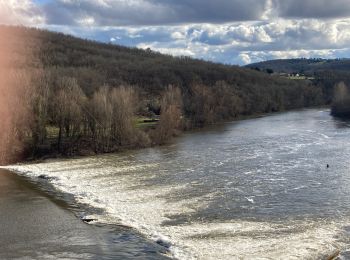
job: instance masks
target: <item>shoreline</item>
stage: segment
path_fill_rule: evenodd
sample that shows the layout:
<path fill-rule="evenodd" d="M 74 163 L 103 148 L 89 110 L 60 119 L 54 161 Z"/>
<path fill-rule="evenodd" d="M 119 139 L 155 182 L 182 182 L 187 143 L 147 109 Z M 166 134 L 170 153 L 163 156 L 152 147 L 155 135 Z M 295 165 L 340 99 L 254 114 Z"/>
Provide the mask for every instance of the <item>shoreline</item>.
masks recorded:
<path fill-rule="evenodd" d="M 122 226 L 112 225 L 87 224 L 76 214 L 85 210 L 72 202 L 64 200 L 65 194 L 54 194 L 50 193 L 50 186 L 46 191 L 45 182 L 37 183 L 12 171 L 0 169 L 0 225 L 1 229 L 0 236 L 0 259 L 23 259 L 57 259 L 61 258 L 80 259 L 134 259 L 138 257 L 145 259 L 169 259 L 166 248 L 148 240 L 131 228 Z"/>
<path fill-rule="evenodd" d="M 235 119 L 226 121 L 218 122 L 211 124 L 206 125 L 202 127 L 196 127 L 180 131 L 178 135 L 174 137 L 167 142 L 163 144 L 153 145 L 146 147 L 121 147 L 117 150 L 112 152 L 98 153 L 88 153 L 86 154 L 80 153 L 72 155 L 64 155 L 55 153 L 49 154 L 39 157 L 28 158 L 15 162 L 6 164 L 5 166 L 13 164 L 32 163 L 39 163 L 44 162 L 48 160 L 58 160 L 77 159 L 81 158 L 92 157 L 100 155 L 113 154 L 120 154 L 126 152 L 132 151 L 136 151 L 144 149 L 157 147 L 171 144 L 175 138 L 180 137 L 185 134 L 190 133 L 194 133 L 200 131 L 209 129 L 213 127 L 223 126 L 224 125 L 237 122 L 254 119 L 262 118 L 279 114 L 284 113 L 300 111 L 312 109 L 330 109 L 330 105 L 323 105 L 319 106 L 299 108 L 281 111 L 259 114 L 248 115 L 244 116 L 240 116 Z"/>
<path fill-rule="evenodd" d="M 254 139 L 257 133 L 266 132 L 270 138 L 270 122 L 278 126 L 284 121 L 277 119 L 273 115 L 264 119 L 242 122 L 238 126 L 234 123 L 227 126 L 232 132 L 233 139 L 230 134 L 222 134 L 221 126 L 219 131 L 204 131 L 204 135 L 198 134 L 206 140 L 212 135 L 212 142 L 203 142 L 195 136 L 191 138 L 191 133 L 186 139 L 192 139 L 193 144 L 187 140 L 176 140 L 187 144 L 178 151 L 173 146 L 160 148 L 159 153 L 151 151 L 142 152 L 134 157 L 127 155 L 112 155 L 110 159 L 106 158 L 84 158 L 78 161 L 70 160 L 51 161 L 36 165 L 13 166 L 13 169 L 18 171 L 20 175 L 27 176 L 37 182 L 45 182 L 50 183 L 63 192 L 68 192 L 75 195 L 78 202 L 107 210 L 102 212 L 103 216 L 98 213 L 87 216 L 99 218 L 104 223 L 119 223 L 120 218 L 124 224 L 134 227 L 147 237 L 157 234 L 162 235 L 170 241 L 179 249 L 198 246 L 196 236 L 190 236 L 191 231 L 196 234 L 201 232 L 208 235 L 210 230 L 216 230 L 221 223 L 223 229 L 227 227 L 227 234 L 231 231 L 230 226 L 235 223 L 234 218 L 229 226 L 220 222 L 210 227 L 197 223 L 194 227 L 188 229 L 181 226 L 183 217 L 177 212 L 186 212 L 190 197 L 183 197 L 177 188 L 184 189 L 181 185 L 182 176 L 175 184 L 172 176 L 177 174 L 178 170 L 170 171 L 171 177 L 164 170 L 163 174 L 156 175 L 159 169 L 174 169 L 173 159 L 187 155 L 183 150 L 193 151 L 201 147 L 200 151 L 205 151 L 205 147 L 221 147 L 221 143 L 217 143 L 218 138 L 227 137 L 223 140 L 235 140 L 229 147 L 235 147 L 242 144 L 239 138 L 243 132 L 251 137 L 247 142 Z M 306 234 L 310 237 L 310 248 L 314 248 L 321 256 L 327 256 L 333 250 L 324 250 L 322 243 L 330 244 L 328 240 L 329 236 L 328 231 L 337 230 L 338 226 L 325 226 L 316 221 L 315 226 L 317 233 L 322 232 L 323 240 L 314 239 L 313 229 Z M 333 130 L 333 120 L 325 109 L 315 109 L 307 110 L 303 109 L 305 123 L 313 117 L 323 127 L 326 118 Z M 310 130 L 309 126 L 303 123 L 301 131 L 303 139 L 306 132 L 309 140 L 316 140 L 317 146 L 323 142 L 329 143 L 332 137 L 329 133 L 330 128 L 326 127 L 320 132 L 326 135 L 316 134 Z M 298 112 L 288 112 L 280 117 L 295 121 L 295 127 L 300 126 L 300 117 Z M 247 204 L 254 208 L 255 197 L 251 203 L 251 194 L 242 194 L 242 206 Z M 192 163 L 190 159 L 187 164 L 183 165 L 184 161 L 180 160 L 178 165 L 184 172 L 192 173 Z M 292 228 L 291 233 L 291 243 L 303 249 L 303 245 L 299 244 L 298 233 Z M 270 215 L 280 218 L 279 214 L 295 214 L 288 211 L 277 211 Z M 232 239 L 231 243 L 236 249 L 241 245 L 240 240 Z M 165 168 L 161 167 L 156 163 L 164 158 L 166 161 Z M 273 232 L 279 232 L 280 228 L 272 223 L 270 227 Z M 220 162 L 226 157 L 219 154 L 213 161 Z M 296 183 L 291 187 L 290 191 L 299 190 L 301 186 Z M 175 216 L 170 219 L 177 219 L 181 222 L 169 222 L 166 216 Z M 173 196 L 165 201 L 161 198 L 169 198 L 168 194 L 179 196 L 179 200 L 175 200 Z M 247 228 L 254 225 L 249 220 L 243 223 Z M 292 223 L 303 228 L 309 223 Z M 290 125 L 281 126 L 289 134 Z M 233 150 L 229 149 L 227 154 L 231 158 Z M 258 125 L 260 130 L 255 131 L 254 122 Z M 272 187 L 276 177 L 271 176 Z M 254 229 L 260 232 L 259 224 Z M 196 183 L 191 188 L 191 190 L 197 188 Z M 294 153 L 285 152 L 294 157 Z M 266 239 L 273 239 L 269 234 Z M 197 199 L 190 203 L 198 203 Z M 247 131 L 248 126 L 253 132 Z M 258 216 L 261 221 L 266 219 Z M 290 225 L 286 223 L 287 231 Z M 251 175 L 244 175 L 245 179 Z M 142 203 L 149 203 L 147 207 Z M 202 246 L 206 245 L 203 239 Z M 294 133 L 293 127 L 290 133 Z M 208 148 L 208 154 L 212 154 Z M 155 153 L 155 157 L 149 156 Z M 267 140 L 262 138 L 263 143 Z M 103 214 L 105 211 L 109 216 Z M 242 223 L 237 222 L 241 227 Z M 205 161 L 205 157 L 200 157 Z M 311 180 L 314 175 L 310 175 Z M 185 198 L 185 203 L 181 204 Z M 168 223 L 164 227 L 163 223 Z M 197 172 L 201 173 L 200 168 Z M 340 243 L 344 242 L 335 240 Z"/>

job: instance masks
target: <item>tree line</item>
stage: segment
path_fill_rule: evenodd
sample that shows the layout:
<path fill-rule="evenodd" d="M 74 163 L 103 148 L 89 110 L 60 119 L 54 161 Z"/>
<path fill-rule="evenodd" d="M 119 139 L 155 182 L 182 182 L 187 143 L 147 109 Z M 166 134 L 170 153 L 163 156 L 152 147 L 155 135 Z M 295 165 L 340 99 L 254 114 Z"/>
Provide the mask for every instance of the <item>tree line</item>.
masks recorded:
<path fill-rule="evenodd" d="M 27 134 L 27 153 L 33 156 L 55 153 L 69 155 L 85 153 L 101 153 L 112 152 L 127 148 L 146 147 L 166 143 L 174 136 L 183 130 L 197 127 L 201 127 L 223 121 L 237 119 L 243 116 L 280 111 L 297 108 L 319 105 L 323 102 L 321 89 L 309 84 L 295 84 L 292 88 L 288 85 L 267 86 L 263 91 L 258 85 L 253 85 L 243 91 L 239 86 L 231 85 L 224 81 L 220 81 L 211 86 L 202 84 L 194 84 L 185 89 L 178 86 L 168 85 L 159 95 L 146 99 L 140 87 L 128 85 L 111 86 L 103 85 L 90 95 L 86 94 L 75 78 L 58 75 L 53 76 L 44 71 L 42 75 L 38 75 L 34 82 L 36 90 L 31 97 L 33 119 L 30 130 Z M 145 128 L 139 127 L 137 120 L 140 117 L 159 118 L 158 124 Z"/>
<path fill-rule="evenodd" d="M 17 127 L 24 145 L 23 152 L 25 157 L 59 154 L 66 155 L 111 152 L 126 148 L 145 147 L 166 142 L 183 130 L 256 114 L 266 113 L 325 104 L 325 92 L 321 86 L 306 80 L 295 81 L 271 76 L 260 72 L 234 66 L 220 64 L 184 57 L 174 57 L 150 51 L 94 42 L 80 39 L 58 33 L 17 27 L 0 27 L 0 30 L 21 31 L 21 40 L 29 44 L 24 48 L 30 48 L 33 57 L 24 63 L 16 64 L 14 70 L 25 69 L 30 77 L 26 82 L 31 85 L 24 94 L 31 121 L 24 126 L 18 123 Z M 139 118 L 149 118 L 159 122 L 142 128 L 138 122 Z"/>

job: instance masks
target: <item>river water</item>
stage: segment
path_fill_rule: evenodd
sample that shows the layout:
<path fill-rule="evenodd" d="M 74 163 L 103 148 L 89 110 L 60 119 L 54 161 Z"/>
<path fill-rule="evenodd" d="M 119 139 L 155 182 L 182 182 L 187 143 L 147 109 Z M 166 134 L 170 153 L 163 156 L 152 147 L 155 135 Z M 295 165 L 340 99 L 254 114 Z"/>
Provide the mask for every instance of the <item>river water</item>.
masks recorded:
<path fill-rule="evenodd" d="M 169 145 L 124 153 L 65 160 L 48 161 L 39 164 L 17 165 L 8 168 L 35 181 L 41 174 L 48 177 L 48 182 L 59 192 L 72 195 L 76 203 L 89 206 L 84 209 L 89 217 L 97 219 L 96 223 L 121 224 L 132 227 L 147 237 L 170 248 L 172 256 L 181 259 L 320 259 L 339 249 L 343 258 L 349 257 L 350 239 L 350 122 L 332 118 L 328 110 L 312 109 L 270 115 L 265 117 L 229 123 L 204 130 L 184 134 Z"/>
<path fill-rule="evenodd" d="M 54 193 L 47 183 L 32 181 L 4 170 L 0 170 L 0 260 L 45 260 L 66 259 L 83 260 L 150 259 L 163 260 L 170 259 L 166 256 L 167 250 L 163 247 L 146 239 L 137 232 L 129 228 L 112 225 L 87 225 L 77 217 L 82 209 L 73 204 L 68 204 L 60 198 L 59 193 Z"/>

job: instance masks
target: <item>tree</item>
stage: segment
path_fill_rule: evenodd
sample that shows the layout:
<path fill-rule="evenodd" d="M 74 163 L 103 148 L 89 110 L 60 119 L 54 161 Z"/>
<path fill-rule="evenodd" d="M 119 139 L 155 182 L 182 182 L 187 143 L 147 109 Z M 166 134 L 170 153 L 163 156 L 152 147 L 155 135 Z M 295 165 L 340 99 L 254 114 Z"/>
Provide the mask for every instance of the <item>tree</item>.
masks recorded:
<path fill-rule="evenodd" d="M 111 132 L 112 137 L 117 144 L 121 146 L 124 145 L 129 145 L 132 143 L 135 132 L 134 120 L 135 112 L 137 109 L 137 95 L 135 91 L 130 87 L 120 86 L 122 87 L 114 88 L 110 91 L 110 101 L 112 108 L 112 134 Z"/>
<path fill-rule="evenodd" d="M 91 132 L 96 152 L 100 151 L 107 152 L 112 151 L 118 147 L 132 144 L 135 132 L 134 120 L 135 112 L 137 108 L 136 102 L 137 98 L 136 92 L 130 87 L 123 86 L 116 88 L 112 88 L 105 86 L 95 93 L 89 103 L 88 125 Z"/>
<path fill-rule="evenodd" d="M 161 108 L 160 121 L 156 129 L 155 143 L 162 144 L 166 142 L 179 131 L 181 127 L 182 117 L 182 96 L 181 91 L 178 87 L 168 86 L 162 96 L 161 101 Z"/>
<path fill-rule="evenodd" d="M 92 139 L 94 144 L 95 152 L 103 151 L 104 152 L 110 150 L 110 134 L 109 132 L 111 128 L 112 122 L 112 116 L 113 110 L 108 98 L 109 94 L 109 88 L 105 86 L 100 88 L 93 96 L 89 102 L 88 109 L 89 112 L 88 117 L 88 125 L 92 135 Z"/>
<path fill-rule="evenodd" d="M 349 117 L 350 115 L 350 96 L 348 88 L 345 84 L 344 82 L 340 82 L 335 86 L 334 91 L 334 95 L 332 105 L 332 109 L 331 111 L 332 115 L 344 117 Z"/>
<path fill-rule="evenodd" d="M 268 74 L 273 74 L 274 72 L 274 70 L 269 68 L 267 68 L 266 71 Z"/>
<path fill-rule="evenodd" d="M 74 146 L 81 136 L 81 132 L 83 128 L 84 118 L 84 109 L 86 101 L 86 97 L 77 83 L 77 79 L 65 77 L 60 80 L 59 85 L 59 90 L 56 92 L 53 104 L 54 106 L 53 108 L 54 120 L 57 125 L 59 129 L 58 138 L 57 143 L 59 152 L 64 152 L 63 141 L 64 137 L 68 142 L 68 146 L 70 150 L 74 148 Z"/>
<path fill-rule="evenodd" d="M 46 129 L 49 123 L 50 119 L 49 108 L 50 107 L 51 89 L 49 83 L 49 77 L 42 72 L 44 71 L 39 71 L 34 75 L 36 85 L 35 90 L 36 91 L 32 91 L 32 111 L 33 115 L 32 130 L 32 143 L 33 149 L 39 145 L 43 145 L 47 137 L 47 131 Z"/>

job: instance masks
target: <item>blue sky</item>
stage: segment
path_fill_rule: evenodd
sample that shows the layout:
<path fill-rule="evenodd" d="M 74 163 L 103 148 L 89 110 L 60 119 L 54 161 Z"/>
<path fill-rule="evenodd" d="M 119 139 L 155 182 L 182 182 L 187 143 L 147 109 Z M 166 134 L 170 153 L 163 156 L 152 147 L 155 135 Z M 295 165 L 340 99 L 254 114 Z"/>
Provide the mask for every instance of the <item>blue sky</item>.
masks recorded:
<path fill-rule="evenodd" d="M 182 55 L 231 64 L 245 64 L 269 59 L 306 57 L 337 58 L 350 57 L 350 0 L 344 0 L 187 0 L 14 0 L 10 1 L 0 0 L 0 23 L 11 24 L 19 24 L 49 29 L 62 32 L 89 39 L 142 48 L 149 48 L 164 53 L 175 55 Z M 2 13 L 11 15 L 6 18 Z"/>

